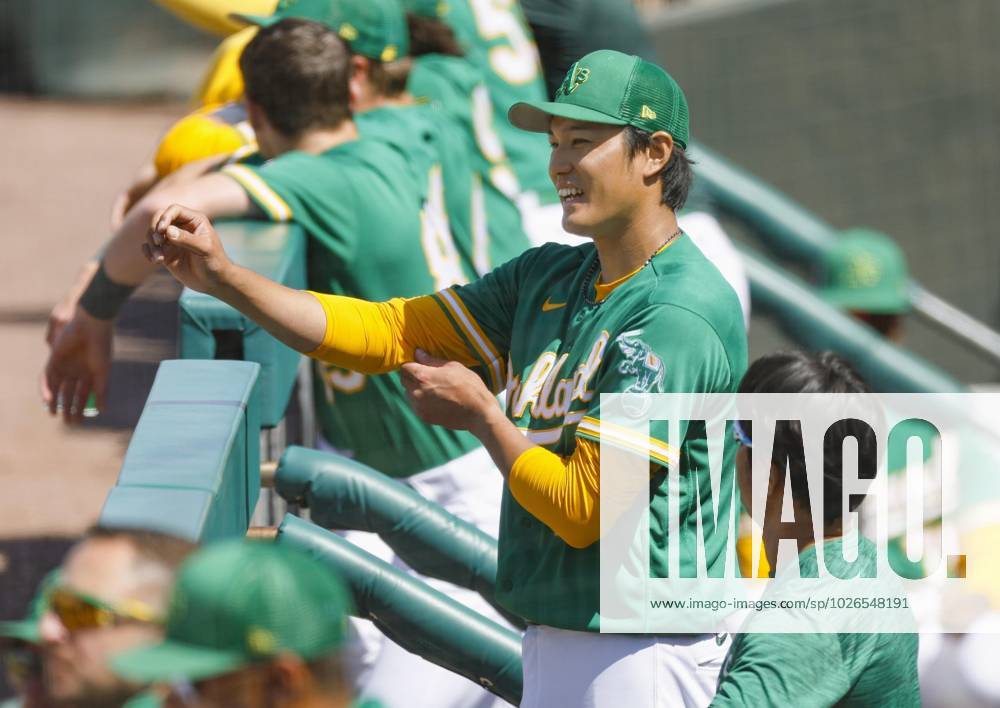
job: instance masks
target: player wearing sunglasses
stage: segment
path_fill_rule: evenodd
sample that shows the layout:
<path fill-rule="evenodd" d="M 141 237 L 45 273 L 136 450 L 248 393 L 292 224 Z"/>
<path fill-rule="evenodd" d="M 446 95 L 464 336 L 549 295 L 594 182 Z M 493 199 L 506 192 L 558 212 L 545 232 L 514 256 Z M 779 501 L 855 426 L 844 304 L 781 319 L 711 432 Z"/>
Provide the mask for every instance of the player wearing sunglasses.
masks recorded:
<path fill-rule="evenodd" d="M 114 659 L 114 669 L 134 680 L 148 681 L 169 686 L 168 706 L 194 706 L 208 708 L 346 708 L 353 703 L 339 655 L 346 633 L 351 603 L 348 589 L 330 569 L 297 551 L 267 543 L 233 539 L 212 544 L 192 556 L 179 570 L 162 642 L 128 651 Z"/>
<path fill-rule="evenodd" d="M 193 544 L 161 533 L 142 530 L 113 530 L 96 528 L 71 549 L 64 562 L 59 580 L 48 594 L 48 607 L 39 622 L 43 679 L 43 686 L 51 705 L 84 705 L 97 708 L 121 706 L 141 692 L 143 686 L 123 681 L 110 670 L 109 661 L 113 654 L 159 639 L 163 632 L 161 618 L 166 614 L 166 604 L 176 568 L 193 548 Z"/>

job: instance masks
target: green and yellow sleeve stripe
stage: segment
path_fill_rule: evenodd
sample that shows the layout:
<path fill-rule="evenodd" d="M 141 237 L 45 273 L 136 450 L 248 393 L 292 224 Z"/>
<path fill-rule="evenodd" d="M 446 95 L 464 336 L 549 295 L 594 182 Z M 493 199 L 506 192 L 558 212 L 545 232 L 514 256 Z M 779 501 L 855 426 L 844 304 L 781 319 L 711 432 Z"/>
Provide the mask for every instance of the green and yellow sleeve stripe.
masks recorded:
<path fill-rule="evenodd" d="M 597 442 L 605 441 L 622 449 L 636 453 L 643 456 L 648 455 L 652 461 L 665 466 L 679 463 L 679 450 L 666 442 L 655 438 L 640 435 L 629 428 L 588 416 L 584 416 L 577 427 L 576 436 Z"/>
<path fill-rule="evenodd" d="M 497 348 L 486 335 L 452 287 L 437 293 L 434 296 L 453 324 L 456 329 L 469 344 L 471 350 L 481 362 L 487 372 L 490 389 L 495 393 L 502 391 L 506 385 L 505 369 L 506 365 Z"/>
<path fill-rule="evenodd" d="M 268 216 L 272 221 L 283 222 L 291 220 L 292 216 L 292 211 L 288 204 L 275 192 L 268 185 L 255 171 L 242 164 L 231 164 L 224 167 L 221 172 L 235 179 L 248 193 L 254 201 Z"/>

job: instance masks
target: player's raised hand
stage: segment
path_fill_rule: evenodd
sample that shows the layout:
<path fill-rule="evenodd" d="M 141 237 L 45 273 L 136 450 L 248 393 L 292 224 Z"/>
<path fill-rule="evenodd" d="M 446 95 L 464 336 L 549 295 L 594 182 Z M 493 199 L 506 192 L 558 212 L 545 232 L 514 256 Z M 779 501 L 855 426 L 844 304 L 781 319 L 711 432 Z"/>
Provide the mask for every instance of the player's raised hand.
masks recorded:
<path fill-rule="evenodd" d="M 43 373 L 41 384 L 42 397 L 51 414 L 55 415 L 61 410 L 65 422 L 71 424 L 80 422 L 90 393 L 95 393 L 98 411 L 103 411 L 107 384 L 112 358 L 112 321 L 96 319 L 78 306 L 73 317 L 53 339 L 49 358 Z"/>
<path fill-rule="evenodd" d="M 232 265 L 222 246 L 221 242 L 208 217 L 201 213 L 176 204 L 168 207 L 154 217 L 143 251 L 147 259 L 154 263 L 163 264 L 173 276 L 186 286 L 194 290 L 214 294 L 225 284 L 227 272 Z"/>

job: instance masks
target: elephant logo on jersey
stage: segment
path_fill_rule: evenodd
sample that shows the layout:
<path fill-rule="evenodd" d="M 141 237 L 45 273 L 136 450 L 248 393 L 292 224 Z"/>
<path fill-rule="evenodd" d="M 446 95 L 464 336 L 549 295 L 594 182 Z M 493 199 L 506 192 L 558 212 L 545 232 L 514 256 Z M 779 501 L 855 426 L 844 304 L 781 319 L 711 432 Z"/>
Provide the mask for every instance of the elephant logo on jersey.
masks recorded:
<path fill-rule="evenodd" d="M 574 92 L 577 88 L 588 80 L 590 75 L 590 69 L 584 67 L 580 67 L 576 62 L 567 73 L 557 93 L 560 95 L 566 96 Z"/>
<path fill-rule="evenodd" d="M 632 330 L 621 334 L 615 339 L 625 359 L 617 368 L 620 374 L 636 376 L 636 380 L 625 389 L 624 393 L 644 393 L 657 390 L 663 382 L 665 371 L 662 359 L 654 353 L 648 345 L 639 338 L 642 330 Z"/>
<path fill-rule="evenodd" d="M 635 380 L 622 392 L 622 406 L 626 413 L 634 417 L 643 417 L 653 403 L 647 393 L 660 391 L 665 374 L 665 368 L 662 359 L 654 353 L 648 345 L 640 339 L 641 330 L 632 330 L 620 334 L 615 340 L 624 357 L 618 368 L 619 373 L 629 376 L 634 376 Z"/>

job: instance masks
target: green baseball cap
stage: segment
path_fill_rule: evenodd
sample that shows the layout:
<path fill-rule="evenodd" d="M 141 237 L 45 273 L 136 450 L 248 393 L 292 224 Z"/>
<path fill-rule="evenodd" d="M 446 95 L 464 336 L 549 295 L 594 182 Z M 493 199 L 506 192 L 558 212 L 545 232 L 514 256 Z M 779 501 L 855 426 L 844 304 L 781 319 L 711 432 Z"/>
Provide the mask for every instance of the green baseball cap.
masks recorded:
<path fill-rule="evenodd" d="M 281 0 L 272 15 L 267 16 L 234 14 L 233 18 L 260 26 L 268 26 L 288 18 L 299 18 L 323 23 L 332 29 L 347 42 L 354 53 L 384 62 L 390 62 L 406 56 L 409 51 L 409 33 L 401 0 Z"/>
<path fill-rule="evenodd" d="M 909 310 L 911 304 L 908 291 L 909 275 L 905 257 L 898 245 L 888 236 L 872 229 L 858 228 L 844 232 L 835 245 L 825 256 L 823 265 L 824 279 L 822 293 L 827 302 L 842 309 L 860 311 L 876 314 L 902 314 Z"/>
<path fill-rule="evenodd" d="M 48 609 L 50 591 L 58 585 L 61 568 L 56 568 L 49 572 L 42 580 L 29 606 L 26 617 L 21 620 L 0 622 L 0 638 L 14 639 L 35 644 L 41 642 L 39 624 L 42 617 Z"/>
<path fill-rule="evenodd" d="M 272 542 L 226 540 L 208 546 L 192 555 L 180 568 L 168 611 L 165 638 L 161 643 L 124 653 L 112 660 L 112 668 L 124 678 L 139 682 L 156 682 L 180 679 L 195 681 L 223 674 L 282 653 L 292 653 L 308 661 L 330 653 L 343 643 L 350 606 L 348 590 L 327 567 L 292 549 L 276 547 Z"/>
<path fill-rule="evenodd" d="M 689 114 L 685 96 L 676 81 L 662 68 L 638 57 L 611 50 L 599 50 L 585 55 L 569 69 L 552 102 L 519 102 L 511 106 L 507 117 L 514 126 L 532 132 L 548 132 L 550 117 L 556 117 L 620 126 L 629 125 L 652 132 L 663 130 L 670 133 L 676 143 L 686 150 L 689 136 Z"/>

